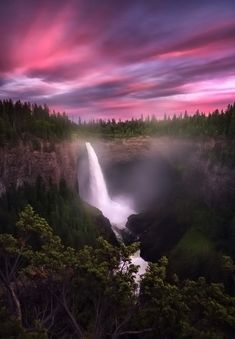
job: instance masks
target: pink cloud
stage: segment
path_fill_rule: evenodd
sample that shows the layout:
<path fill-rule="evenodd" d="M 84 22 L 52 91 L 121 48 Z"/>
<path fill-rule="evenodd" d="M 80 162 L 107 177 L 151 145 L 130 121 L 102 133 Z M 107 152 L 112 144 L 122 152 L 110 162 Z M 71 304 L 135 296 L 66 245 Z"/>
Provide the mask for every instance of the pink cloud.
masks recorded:
<path fill-rule="evenodd" d="M 8 3 L 0 4 L 0 34 L 1 46 L 0 69 L 0 98 L 9 97 L 49 104 L 53 108 L 66 111 L 72 115 L 76 114 L 86 116 L 102 116 L 129 117 L 143 113 L 163 116 L 164 112 L 171 114 L 185 110 L 192 111 L 199 109 L 210 110 L 217 107 L 221 108 L 234 101 L 235 87 L 231 78 L 235 72 L 235 50 L 233 42 L 235 29 L 232 12 L 229 6 L 234 7 L 234 2 L 225 0 L 226 4 L 215 0 L 213 5 L 207 0 L 201 5 L 183 1 L 182 7 L 167 3 L 157 7 L 155 1 L 115 4 L 111 1 L 93 2 L 72 1 L 66 2 L 53 0 L 36 5 L 28 0 L 22 0 L 22 5 L 16 2 L 11 7 Z"/>

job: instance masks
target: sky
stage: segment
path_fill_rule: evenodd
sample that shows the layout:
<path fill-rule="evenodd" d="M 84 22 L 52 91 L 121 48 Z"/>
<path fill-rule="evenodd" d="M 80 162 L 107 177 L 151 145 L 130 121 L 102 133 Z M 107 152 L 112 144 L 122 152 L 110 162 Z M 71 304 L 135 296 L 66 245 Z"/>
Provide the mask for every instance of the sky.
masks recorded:
<path fill-rule="evenodd" d="M 85 119 L 98 118 L 116 118 L 127 119 L 149 114 L 161 118 L 165 113 L 169 115 L 186 111 L 192 113 L 198 110 L 208 112 L 217 108 L 222 109 L 235 100 L 235 0 L 199 0 L 195 1 L 183 0 L 108 0 L 0 0 L 0 99 L 8 98 L 45 104 L 57 111 L 64 111 L 72 118 L 79 116 Z"/>

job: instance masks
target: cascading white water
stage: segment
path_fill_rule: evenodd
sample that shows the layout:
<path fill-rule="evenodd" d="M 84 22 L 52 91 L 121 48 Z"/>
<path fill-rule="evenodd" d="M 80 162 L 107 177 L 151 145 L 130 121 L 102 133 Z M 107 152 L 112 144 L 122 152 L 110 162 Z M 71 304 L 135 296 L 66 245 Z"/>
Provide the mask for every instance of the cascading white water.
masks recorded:
<path fill-rule="evenodd" d="M 135 213 L 128 205 L 125 199 L 121 200 L 112 200 L 109 195 L 103 174 L 96 154 L 93 148 L 89 142 L 86 142 L 86 146 L 88 154 L 89 170 L 89 187 L 88 202 L 102 211 L 105 216 L 110 220 L 111 224 L 120 229 L 124 228 L 127 221 L 128 216 Z"/>
<path fill-rule="evenodd" d="M 104 215 L 109 219 L 114 229 L 115 234 L 118 235 L 115 228 L 124 229 L 128 216 L 135 213 L 128 205 L 126 201 L 124 200 L 115 201 L 110 198 L 105 181 L 102 170 L 100 166 L 99 161 L 95 152 L 93 148 L 89 142 L 86 142 L 86 146 L 88 154 L 89 170 L 89 192 L 87 202 L 101 210 Z M 136 281 L 138 282 L 141 274 L 144 274 L 147 267 L 147 262 L 140 257 L 140 251 L 137 251 L 131 258 L 133 264 L 139 265 L 139 269 L 136 275 Z"/>
<path fill-rule="evenodd" d="M 88 154 L 89 172 L 89 202 L 96 207 L 102 210 L 109 202 L 110 199 L 108 193 L 106 185 L 102 171 L 96 154 L 93 148 L 90 143 L 86 142 L 86 146 Z"/>

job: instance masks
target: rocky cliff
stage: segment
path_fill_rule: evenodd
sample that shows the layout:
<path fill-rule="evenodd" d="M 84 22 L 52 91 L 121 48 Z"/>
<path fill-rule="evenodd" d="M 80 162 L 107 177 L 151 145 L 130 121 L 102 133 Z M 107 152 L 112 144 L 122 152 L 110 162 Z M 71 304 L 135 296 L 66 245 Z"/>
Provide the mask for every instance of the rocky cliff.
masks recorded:
<path fill-rule="evenodd" d="M 233 187 L 234 181 L 234 166 L 228 167 L 224 161 L 223 142 L 211 139 L 206 141 L 184 139 L 139 137 L 137 138 L 109 140 L 91 140 L 92 144 L 94 145 L 102 166 L 106 173 L 110 187 L 115 189 L 115 185 L 121 188 L 128 186 L 124 179 L 123 185 L 116 181 L 122 181 L 125 176 L 125 172 L 132 164 L 131 175 L 134 180 L 133 173 L 137 171 L 132 169 L 137 165 L 136 160 L 143 159 L 142 164 L 147 163 L 147 174 L 145 172 L 146 166 L 139 166 L 140 175 L 151 178 L 154 173 L 149 173 L 149 168 L 152 167 L 152 160 L 157 160 L 160 164 L 166 163 L 175 169 L 179 170 L 184 172 L 185 179 L 190 181 L 193 174 L 197 179 L 201 175 L 207 177 L 203 188 L 209 199 L 210 199 L 208 192 L 211 191 L 212 196 L 223 192 L 223 187 L 228 186 Z M 84 150 L 84 140 L 80 139 L 62 142 L 55 144 L 39 141 L 36 146 L 30 143 L 26 144 L 20 143 L 14 147 L 0 147 L 0 194 L 6 191 L 9 186 L 13 185 L 18 187 L 25 182 L 33 183 L 39 175 L 47 182 L 51 179 L 54 183 L 58 183 L 61 177 L 65 178 L 70 188 L 77 189 L 77 168 L 78 160 Z M 231 154 L 227 155 L 227 158 L 235 157 L 234 154 L 235 144 L 231 142 Z M 213 158 L 216 154 L 220 157 L 219 162 Z M 130 182 L 129 177 L 127 181 Z"/>
<path fill-rule="evenodd" d="M 58 183 L 61 177 L 65 178 L 69 187 L 75 189 L 77 181 L 76 179 L 77 175 L 77 160 L 80 144 L 79 140 L 69 142 L 62 142 L 57 144 L 53 144 L 45 142 L 38 142 L 37 147 L 30 143 L 26 144 L 20 143 L 14 147 L 4 147 L 0 148 L 0 194 L 4 193 L 9 186 L 13 185 L 17 187 L 21 186 L 24 182 L 33 183 L 39 175 L 46 184 L 51 179 L 54 183 Z"/>

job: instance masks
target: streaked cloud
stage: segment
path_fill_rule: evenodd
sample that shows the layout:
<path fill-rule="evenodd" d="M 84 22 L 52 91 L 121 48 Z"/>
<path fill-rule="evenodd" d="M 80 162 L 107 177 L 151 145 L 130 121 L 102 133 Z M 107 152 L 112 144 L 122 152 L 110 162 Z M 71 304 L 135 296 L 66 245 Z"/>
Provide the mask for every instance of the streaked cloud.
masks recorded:
<path fill-rule="evenodd" d="M 3 0 L 0 4 L 0 38 L 1 44 L 0 67 L 0 98 L 8 97 L 48 104 L 53 108 L 66 111 L 72 115 L 124 118 L 142 114 L 155 114 L 162 117 L 165 112 L 171 114 L 186 110 L 193 112 L 197 109 L 209 111 L 217 107 L 221 108 L 234 101 L 235 95 L 234 77 L 235 73 L 235 31 L 234 16 L 235 4 L 233 0 L 218 1 L 200 0 L 196 2 L 167 0 L 163 2 L 151 0 L 145 2 L 138 0 L 115 1 L 111 0 L 66 1 L 58 0 L 41 1 L 31 0 L 16 0 L 11 2 Z"/>

